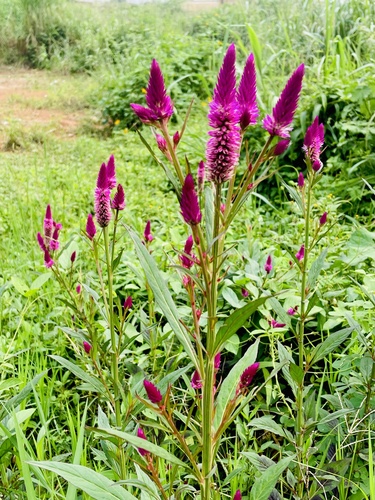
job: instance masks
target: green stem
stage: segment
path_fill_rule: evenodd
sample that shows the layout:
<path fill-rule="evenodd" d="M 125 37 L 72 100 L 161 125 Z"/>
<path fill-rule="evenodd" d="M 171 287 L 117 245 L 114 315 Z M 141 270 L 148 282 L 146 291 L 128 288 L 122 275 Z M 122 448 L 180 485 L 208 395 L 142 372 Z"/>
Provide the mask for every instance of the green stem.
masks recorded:
<path fill-rule="evenodd" d="M 167 144 L 167 148 L 170 155 L 177 175 L 181 184 L 181 187 L 184 183 L 184 178 L 180 164 L 176 154 L 175 149 L 170 137 L 166 123 L 162 123 L 161 128 L 162 132 Z"/>

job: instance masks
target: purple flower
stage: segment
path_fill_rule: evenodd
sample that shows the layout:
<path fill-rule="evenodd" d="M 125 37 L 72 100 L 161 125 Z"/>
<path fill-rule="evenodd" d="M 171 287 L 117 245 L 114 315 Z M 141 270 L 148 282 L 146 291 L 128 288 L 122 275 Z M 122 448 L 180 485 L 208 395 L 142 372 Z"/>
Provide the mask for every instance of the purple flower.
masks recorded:
<path fill-rule="evenodd" d="M 290 142 L 290 140 L 288 139 L 281 139 L 276 145 L 274 149 L 274 156 L 278 156 L 282 154 L 288 149 Z"/>
<path fill-rule="evenodd" d="M 180 204 L 181 213 L 186 223 L 193 225 L 200 223 L 202 216 L 200 211 L 198 199 L 197 194 L 194 187 L 194 181 L 192 175 L 188 174 L 185 179 L 184 184 L 182 188 Z"/>
<path fill-rule="evenodd" d="M 170 154 L 168 150 L 166 139 L 162 136 L 158 134 L 156 134 L 156 139 L 157 145 L 159 149 L 165 156 L 171 163 L 172 161 L 172 159 Z"/>
<path fill-rule="evenodd" d="M 298 186 L 301 190 L 303 188 L 305 183 L 304 176 L 302 172 L 300 172 L 298 178 Z"/>
<path fill-rule="evenodd" d="M 82 289 L 81 285 L 79 283 L 76 287 L 76 293 L 79 295 L 81 293 Z"/>
<path fill-rule="evenodd" d="M 195 255 L 191 253 L 193 245 L 193 238 L 191 234 L 187 239 L 185 243 L 184 250 L 184 254 L 180 254 L 180 259 L 183 267 L 187 269 L 190 269 L 194 264 Z"/>
<path fill-rule="evenodd" d="M 127 310 L 131 309 L 133 304 L 132 298 L 133 297 L 129 296 L 125 299 L 123 306 L 125 310 Z"/>
<path fill-rule="evenodd" d="M 322 226 L 327 222 L 327 217 L 328 213 L 326 212 L 324 212 L 322 216 L 321 215 L 319 222 L 321 227 Z"/>
<path fill-rule="evenodd" d="M 46 249 L 44 252 L 44 264 L 46 268 L 50 268 L 54 265 L 54 261 L 52 259 L 48 250 Z"/>
<path fill-rule="evenodd" d="M 90 240 L 93 240 L 97 231 L 96 232 L 96 227 L 91 213 L 90 213 L 87 218 L 86 229 L 86 233 Z"/>
<path fill-rule="evenodd" d="M 142 439 L 147 440 L 146 436 L 143 430 L 139 427 L 137 431 L 137 437 L 141 438 Z M 150 452 L 142 448 L 138 448 L 138 452 L 139 452 L 141 456 L 145 456 L 149 454 L 150 454 Z"/>
<path fill-rule="evenodd" d="M 271 136 L 278 136 L 286 139 L 290 137 L 290 132 L 292 129 L 292 123 L 296 109 L 297 109 L 298 101 L 302 87 L 302 82 L 304 74 L 304 64 L 301 64 L 294 72 L 289 79 L 276 104 L 272 111 L 272 115 L 267 115 L 263 121 L 263 127 L 268 131 Z"/>
<path fill-rule="evenodd" d="M 199 372 L 196 370 L 195 370 L 192 377 L 191 381 L 191 385 L 193 389 L 200 389 L 204 386 L 203 385 Z"/>
<path fill-rule="evenodd" d="M 50 205 L 48 204 L 46 208 L 46 212 L 43 225 L 44 233 L 45 238 L 48 240 L 52 237 L 52 234 L 54 226 L 53 224 L 52 213 Z"/>
<path fill-rule="evenodd" d="M 107 179 L 108 187 L 109 189 L 113 189 L 116 185 L 117 181 L 116 182 L 115 162 L 114 157 L 115 156 L 111 155 L 106 166 Z"/>
<path fill-rule="evenodd" d="M 233 498 L 233 500 L 242 500 L 242 496 L 240 490 L 237 490 Z"/>
<path fill-rule="evenodd" d="M 295 257 L 296 257 L 298 261 L 302 261 L 304 259 L 305 251 L 305 247 L 306 246 L 302 245 L 299 250 L 295 255 Z"/>
<path fill-rule="evenodd" d="M 163 398 L 161 393 L 157 387 L 152 383 L 146 379 L 144 381 L 144 386 L 148 397 L 151 402 L 157 404 L 161 402 Z"/>
<path fill-rule="evenodd" d="M 73 265 L 74 261 L 75 263 L 76 257 L 76 251 L 73 251 L 71 255 L 70 259 Z"/>
<path fill-rule="evenodd" d="M 83 347 L 87 355 L 88 354 L 89 354 L 92 348 L 91 344 L 89 342 L 85 341 L 83 341 Z"/>
<path fill-rule="evenodd" d="M 319 118 L 317 116 L 310 127 L 307 129 L 304 140 L 304 144 L 303 148 L 302 148 L 306 155 L 306 158 L 311 162 L 313 170 L 317 172 L 321 169 L 323 165 L 320 159 L 321 149 L 324 143 L 324 125 L 319 123 Z"/>
<path fill-rule="evenodd" d="M 250 54 L 246 62 L 237 93 L 237 100 L 240 116 L 239 121 L 242 132 L 250 125 L 256 124 L 257 119 L 259 112 L 256 100 L 256 75 L 254 59 L 254 55 Z"/>
<path fill-rule="evenodd" d="M 154 238 L 152 234 L 151 233 L 151 224 L 150 220 L 148 220 L 145 227 L 144 233 L 144 237 L 146 242 L 150 242 L 154 240 Z"/>
<path fill-rule="evenodd" d="M 266 262 L 264 266 L 265 272 L 268 274 L 272 271 L 273 267 L 272 263 L 272 259 L 271 255 L 268 255 Z"/>
<path fill-rule="evenodd" d="M 179 131 L 176 131 L 174 135 L 173 134 L 173 139 L 174 149 L 176 149 L 179 143 L 181 138 L 180 135 Z"/>
<path fill-rule="evenodd" d="M 126 206 L 125 201 L 125 195 L 124 190 L 121 184 L 117 184 L 117 190 L 112 201 L 112 208 L 115 210 L 124 210 L 125 206 Z"/>
<path fill-rule="evenodd" d="M 205 165 L 203 161 L 201 161 L 198 166 L 197 174 L 197 178 L 198 192 L 204 191 L 203 190 L 205 178 Z"/>
<path fill-rule="evenodd" d="M 43 252 L 47 251 L 46 250 L 46 246 L 44 242 L 44 240 L 41 234 L 40 233 L 39 231 L 37 234 L 37 240 L 40 247 Z"/>
<path fill-rule="evenodd" d="M 228 49 L 221 68 L 219 74 L 208 116 L 209 124 L 214 130 L 209 131 L 210 138 L 207 144 L 206 154 L 207 160 L 206 164 L 207 174 L 207 179 L 216 183 L 221 183 L 229 180 L 232 176 L 239 157 L 240 137 L 240 129 L 238 125 L 239 117 L 238 105 L 236 100 L 235 49 L 233 43 Z"/>
<path fill-rule="evenodd" d="M 220 368 L 221 360 L 221 354 L 220 352 L 216 354 L 214 358 L 214 369 L 216 373 Z"/>
<path fill-rule="evenodd" d="M 150 76 L 146 94 L 146 100 L 148 108 L 135 104 L 130 104 L 133 110 L 141 120 L 144 123 L 150 125 L 156 125 L 163 121 L 167 121 L 173 113 L 173 104 L 169 96 L 167 95 L 163 76 L 157 61 L 153 59 L 150 70 Z"/>
<path fill-rule="evenodd" d="M 243 373 L 241 374 L 240 381 L 237 388 L 237 393 L 241 392 L 242 390 L 246 388 L 252 383 L 253 379 L 254 378 L 259 367 L 259 362 L 256 362 L 245 369 Z"/>
<path fill-rule="evenodd" d="M 294 316 L 296 314 L 298 307 L 299 306 L 295 306 L 294 308 L 292 307 L 287 310 L 287 314 L 291 316 Z"/>
<path fill-rule="evenodd" d="M 107 166 L 103 163 L 100 168 L 97 180 L 97 186 L 95 190 L 95 213 L 97 221 L 100 227 L 104 228 L 104 227 L 108 226 L 112 216 L 111 209 L 110 191 L 108 182 L 109 182 L 107 175 Z"/>
<path fill-rule="evenodd" d="M 59 233 L 59 229 L 56 227 L 55 226 L 53 233 L 52 238 L 49 243 L 50 249 L 53 251 L 58 250 L 59 246 L 59 240 L 58 242 Z"/>
<path fill-rule="evenodd" d="M 241 293 L 244 298 L 247 298 L 249 295 L 249 291 L 245 288 L 241 288 Z"/>
<path fill-rule="evenodd" d="M 286 324 L 278 322 L 278 321 L 273 319 L 272 317 L 270 321 L 269 320 L 270 325 L 274 328 L 282 328 L 286 326 Z"/>

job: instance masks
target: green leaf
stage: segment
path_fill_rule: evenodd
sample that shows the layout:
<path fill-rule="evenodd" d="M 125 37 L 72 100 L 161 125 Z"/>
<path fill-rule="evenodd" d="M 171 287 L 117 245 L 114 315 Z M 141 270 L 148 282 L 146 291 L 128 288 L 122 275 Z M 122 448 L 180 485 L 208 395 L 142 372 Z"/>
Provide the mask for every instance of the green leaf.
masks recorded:
<path fill-rule="evenodd" d="M 294 395 L 296 395 L 297 389 L 297 385 L 294 380 L 290 373 L 289 364 L 294 362 L 292 355 L 289 352 L 281 343 L 282 342 L 278 342 L 278 352 L 280 363 L 283 363 L 288 362 L 288 365 L 284 366 L 283 365 L 282 371 L 285 378 L 292 390 Z"/>
<path fill-rule="evenodd" d="M 307 285 L 311 290 L 315 285 L 318 277 L 323 267 L 324 263 L 327 253 L 328 249 L 324 249 L 319 256 L 313 263 L 308 274 Z"/>
<path fill-rule="evenodd" d="M 70 464 L 52 461 L 30 461 L 29 464 L 33 466 L 48 470 L 57 474 L 76 487 L 82 490 L 96 500 L 135 500 L 136 498 L 121 487 L 106 477 L 91 469 L 80 465 Z"/>
<path fill-rule="evenodd" d="M 287 314 L 287 313 L 284 309 L 280 303 L 275 297 L 271 297 L 270 299 L 270 303 L 272 307 L 272 308 L 277 315 L 281 321 L 283 323 L 287 324 L 289 328 L 293 330 L 291 316 Z"/>
<path fill-rule="evenodd" d="M 268 297 L 262 297 L 251 302 L 245 306 L 233 312 L 225 321 L 224 325 L 220 327 L 218 331 L 216 336 L 215 347 L 215 353 L 219 352 L 226 341 L 241 328 L 252 314 L 262 305 L 270 298 Z"/>
<path fill-rule="evenodd" d="M 12 276 L 11 278 L 11 282 L 16 290 L 21 294 L 21 295 L 26 296 L 26 294 L 29 290 L 29 288 L 25 282 L 20 278 L 16 276 Z"/>
<path fill-rule="evenodd" d="M 76 447 L 73 459 L 73 464 L 79 465 L 80 463 L 81 457 L 83 457 L 83 448 L 85 432 L 85 428 L 87 415 L 88 401 L 86 403 L 83 415 L 81 421 Z M 66 500 L 76 500 L 77 496 L 76 491 L 76 487 L 70 482 L 68 488 L 66 495 Z"/>
<path fill-rule="evenodd" d="M 297 385 L 301 386 L 302 382 L 304 378 L 304 371 L 297 365 L 293 363 L 290 363 L 289 367 L 289 371 L 292 378 L 297 384 Z"/>
<path fill-rule="evenodd" d="M 236 363 L 222 383 L 216 402 L 216 408 L 214 420 L 214 428 L 218 429 L 223 418 L 227 405 L 234 396 L 235 391 L 241 375 L 245 369 L 256 361 L 259 343 L 259 338 L 246 352 L 242 358 Z"/>
<path fill-rule="evenodd" d="M 225 286 L 222 290 L 222 295 L 225 300 L 233 307 L 237 309 L 242 307 L 246 304 L 243 300 L 239 300 L 236 293 L 230 288 Z"/>
<path fill-rule="evenodd" d="M 51 272 L 47 272 L 40 275 L 31 283 L 30 287 L 30 291 L 38 290 L 39 289 L 51 278 L 52 274 Z"/>
<path fill-rule="evenodd" d="M 239 348 L 240 340 L 237 334 L 234 334 L 228 339 L 224 346 L 225 349 L 235 355 L 237 354 Z"/>
<path fill-rule="evenodd" d="M 249 40 L 250 41 L 256 64 L 256 67 L 260 75 L 262 74 L 262 64 L 263 60 L 262 55 L 262 50 L 261 45 L 257 36 L 253 28 L 249 25 L 246 26 L 247 29 Z"/>
<path fill-rule="evenodd" d="M 106 436 L 113 436 L 122 439 L 137 448 L 141 448 L 146 450 L 153 454 L 162 458 L 169 462 L 183 467 L 187 467 L 186 464 L 169 452 L 160 446 L 156 445 L 149 441 L 138 437 L 132 434 L 127 433 L 113 429 L 93 428 L 89 428 L 94 432 L 101 435 Z"/>
<path fill-rule="evenodd" d="M 336 349 L 340 344 L 345 341 L 347 337 L 351 334 L 355 327 L 349 327 L 333 333 L 329 335 L 329 337 L 325 339 L 322 343 L 313 350 L 312 355 L 311 365 L 326 357 L 330 353 Z"/>
<path fill-rule="evenodd" d="M 264 473 L 259 477 L 255 479 L 250 495 L 250 500 L 268 500 L 268 499 L 280 476 L 288 466 L 291 461 L 293 460 L 294 456 L 290 457 L 287 457 L 281 460 L 277 463 L 273 465 L 266 469 Z"/>
<path fill-rule="evenodd" d="M 300 195 L 295 188 L 294 188 L 286 183 L 285 181 L 281 180 L 282 185 L 286 188 L 290 195 L 296 203 L 300 211 L 303 212 L 304 209 L 302 200 Z"/>
<path fill-rule="evenodd" d="M 55 355 L 50 355 L 51 358 L 55 360 L 70 371 L 80 379 L 87 383 L 89 386 L 89 390 L 100 393 L 104 395 L 106 392 L 105 388 L 101 382 L 101 381 L 90 375 L 78 366 L 62 357 Z"/>
<path fill-rule="evenodd" d="M 7 413 L 13 408 L 17 407 L 28 395 L 33 389 L 39 381 L 40 381 L 48 371 L 44 371 L 36 376 L 16 395 L 4 403 L 2 403 L 2 407 L 0 411 L 0 420 L 2 420 Z"/>
<path fill-rule="evenodd" d="M 150 287 L 154 295 L 156 302 L 161 309 L 173 331 L 184 348 L 185 351 L 197 369 L 199 369 L 199 365 L 196 353 L 188 332 L 185 330 L 180 321 L 177 309 L 169 291 L 164 282 L 163 278 L 160 273 L 154 260 L 136 233 L 130 227 L 125 225 L 125 226 L 135 245 L 136 252 Z"/>
<path fill-rule="evenodd" d="M 251 427 L 255 427 L 257 429 L 261 429 L 266 430 L 272 433 L 280 436 L 285 437 L 285 433 L 281 425 L 277 424 L 273 419 L 271 416 L 266 415 L 261 417 L 252 419 L 249 423 L 248 425 Z"/>

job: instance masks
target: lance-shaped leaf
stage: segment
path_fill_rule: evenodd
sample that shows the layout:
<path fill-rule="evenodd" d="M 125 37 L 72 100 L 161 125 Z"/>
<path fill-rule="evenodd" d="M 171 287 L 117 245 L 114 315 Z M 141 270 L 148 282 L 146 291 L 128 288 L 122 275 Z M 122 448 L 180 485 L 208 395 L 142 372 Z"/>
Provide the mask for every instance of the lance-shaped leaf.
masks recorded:
<path fill-rule="evenodd" d="M 197 369 L 199 369 L 199 365 L 196 352 L 195 351 L 188 332 L 182 326 L 176 306 L 167 287 L 164 282 L 163 278 L 160 273 L 154 260 L 136 233 L 130 227 L 125 225 L 135 245 L 136 252 L 150 287 L 154 295 L 156 302 L 161 309 L 173 331 L 184 348 L 186 353 Z"/>
<path fill-rule="evenodd" d="M 103 394 L 107 394 L 104 386 L 100 380 L 90 375 L 78 366 L 62 357 L 55 355 L 51 355 L 50 357 L 55 360 L 70 371 L 79 378 L 88 384 L 88 389 L 93 392 L 97 392 Z"/>
<path fill-rule="evenodd" d="M 355 327 L 349 327 L 338 331 L 331 334 L 318 346 L 313 350 L 312 355 L 312 359 L 311 364 L 317 362 L 322 359 L 343 343 L 350 334 L 351 334 Z"/>
<path fill-rule="evenodd" d="M 287 467 L 294 457 L 295 456 L 290 456 L 292 457 L 287 457 L 281 460 L 277 463 L 272 465 L 265 470 L 260 477 L 256 478 L 252 487 L 250 495 L 250 500 L 268 500 L 269 497 L 274 487 L 280 476 Z"/>

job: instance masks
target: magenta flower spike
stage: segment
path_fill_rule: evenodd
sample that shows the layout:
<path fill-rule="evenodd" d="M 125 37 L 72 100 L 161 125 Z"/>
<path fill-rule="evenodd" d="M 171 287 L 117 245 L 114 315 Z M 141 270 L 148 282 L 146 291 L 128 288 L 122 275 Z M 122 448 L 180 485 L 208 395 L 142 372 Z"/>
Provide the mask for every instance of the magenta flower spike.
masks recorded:
<path fill-rule="evenodd" d="M 49 253 L 48 249 L 47 248 L 44 252 L 44 264 L 46 268 L 51 268 L 54 264 L 54 262 Z"/>
<path fill-rule="evenodd" d="M 268 274 L 270 274 L 273 268 L 272 259 L 271 255 L 268 255 L 266 262 L 264 266 L 265 272 Z"/>
<path fill-rule="evenodd" d="M 161 393 L 157 387 L 152 383 L 146 379 L 144 381 L 144 386 L 148 397 L 151 402 L 155 404 L 159 404 L 162 401 L 163 397 Z"/>
<path fill-rule="evenodd" d="M 144 238 L 146 242 L 150 242 L 154 240 L 154 238 L 152 234 L 151 233 L 151 224 L 150 220 L 148 220 L 145 227 L 144 234 Z"/>
<path fill-rule="evenodd" d="M 128 310 L 132 308 L 133 304 L 132 298 L 133 297 L 129 296 L 125 299 L 123 306 L 125 310 Z"/>
<path fill-rule="evenodd" d="M 184 254 L 181 254 L 180 257 L 181 263 L 184 268 L 189 269 L 194 265 L 194 261 L 195 257 L 196 256 L 191 253 L 193 246 L 193 237 L 191 234 L 187 239 L 185 243 L 184 250 Z"/>
<path fill-rule="evenodd" d="M 278 322 L 277 320 L 271 319 L 269 322 L 272 327 L 275 328 L 282 328 L 286 326 L 286 324 Z"/>
<path fill-rule="evenodd" d="M 150 70 L 150 76 L 146 94 L 146 101 L 148 108 L 135 104 L 130 104 L 133 110 L 143 123 L 150 125 L 157 125 L 163 122 L 167 122 L 173 113 L 173 104 L 169 96 L 167 95 L 163 76 L 157 61 L 153 59 Z"/>
<path fill-rule="evenodd" d="M 220 352 L 216 354 L 214 358 L 214 369 L 216 373 L 220 368 L 221 362 L 221 354 Z"/>
<path fill-rule="evenodd" d="M 181 213 L 184 219 L 187 224 L 195 225 L 200 223 L 202 216 L 199 205 L 197 194 L 195 190 L 193 178 L 191 174 L 187 174 L 184 184 L 182 188 L 180 204 Z"/>
<path fill-rule="evenodd" d="M 139 427 L 137 431 L 137 437 L 141 438 L 142 439 L 147 440 L 146 436 L 143 430 Z M 140 455 L 144 457 L 145 456 L 149 454 L 150 454 L 150 452 L 142 448 L 138 448 L 138 453 L 139 451 Z"/>
<path fill-rule="evenodd" d="M 38 232 L 37 235 L 37 240 L 40 248 L 44 253 L 46 250 L 46 246 L 44 242 L 44 240 L 40 232 Z"/>
<path fill-rule="evenodd" d="M 254 378 L 259 367 L 259 362 L 257 362 L 247 367 L 241 375 L 239 384 L 238 385 L 237 392 L 239 392 L 243 389 L 247 388 L 252 382 Z"/>
<path fill-rule="evenodd" d="M 246 62 L 237 93 L 237 100 L 240 114 L 239 121 L 242 132 L 250 125 L 256 124 L 257 119 L 259 115 L 259 112 L 256 100 L 256 73 L 254 59 L 254 55 L 250 54 Z"/>
<path fill-rule="evenodd" d="M 193 389 L 200 389 L 204 386 L 203 385 L 199 372 L 196 370 L 195 370 L 192 377 L 191 381 L 191 385 Z"/>
<path fill-rule="evenodd" d="M 91 213 L 90 213 L 87 218 L 86 229 L 86 233 L 90 240 L 93 240 L 96 234 L 96 227 Z"/>
<path fill-rule="evenodd" d="M 302 172 L 299 173 L 297 184 L 298 182 L 298 186 L 301 190 L 304 186 L 305 182 L 304 176 Z"/>
<path fill-rule="evenodd" d="M 274 156 L 278 156 L 282 154 L 288 149 L 290 142 L 290 140 L 288 139 L 281 139 L 276 145 L 274 149 Z"/>
<path fill-rule="evenodd" d="M 109 183 L 107 175 L 107 166 L 103 163 L 100 168 L 97 180 L 97 186 L 95 190 L 95 211 L 96 219 L 100 227 L 104 228 L 104 227 L 108 226 L 112 216 L 111 209 L 111 205 Z"/>
<path fill-rule="evenodd" d="M 85 341 L 83 341 L 83 347 L 87 355 L 88 354 L 89 354 L 92 348 L 91 344 L 89 342 Z"/>
<path fill-rule="evenodd" d="M 116 185 L 117 183 L 116 179 L 115 164 L 115 160 L 113 155 L 111 155 L 106 166 L 107 172 L 107 176 L 108 188 L 112 189 L 117 186 Z"/>
<path fill-rule="evenodd" d="M 50 248 L 53 252 L 54 251 L 59 249 L 59 240 L 58 242 L 59 234 L 59 229 L 56 227 L 55 226 L 53 233 L 52 238 L 49 243 Z"/>
<path fill-rule="evenodd" d="M 295 255 L 295 257 L 296 257 L 298 261 L 302 261 L 304 259 L 305 251 L 305 247 L 306 246 L 302 245 L 299 250 Z"/>
<path fill-rule="evenodd" d="M 73 251 L 70 258 L 72 264 L 75 262 L 76 258 L 76 251 Z"/>
<path fill-rule="evenodd" d="M 46 208 L 46 212 L 43 225 L 44 235 L 47 240 L 51 238 L 52 236 L 54 226 L 53 224 L 52 213 L 50 205 L 48 204 Z"/>
<path fill-rule="evenodd" d="M 121 184 L 117 184 L 117 190 L 112 201 L 112 208 L 115 210 L 124 210 L 125 206 L 126 206 L 125 199 L 125 195 L 124 190 Z"/>
<path fill-rule="evenodd" d="M 322 216 L 320 218 L 319 222 L 320 226 L 322 226 L 327 222 L 327 218 L 328 214 L 327 212 L 324 212 Z"/>
<path fill-rule="evenodd" d="M 233 498 L 233 500 L 242 500 L 242 496 L 240 490 L 237 490 Z"/>
<path fill-rule="evenodd" d="M 299 306 L 294 306 L 296 307 L 292 307 L 287 310 L 287 314 L 291 316 L 294 316 L 296 314 L 298 307 Z"/>
<path fill-rule="evenodd" d="M 305 135 L 303 148 L 302 148 L 311 164 L 314 171 L 317 172 L 321 169 L 323 165 L 320 159 L 321 149 L 324 143 L 324 125 L 319 123 L 318 115 L 313 122 L 307 130 Z"/>
<path fill-rule="evenodd" d="M 236 86 L 235 63 L 236 54 L 234 43 L 229 47 L 222 64 L 215 89 L 208 116 L 209 125 L 214 129 L 209 132 L 210 138 L 207 144 L 206 153 L 207 160 L 206 165 L 207 179 L 217 184 L 225 182 L 231 178 L 239 158 L 240 137 L 240 129 L 238 125 L 239 117 L 239 111 L 236 96 Z"/>
<path fill-rule="evenodd" d="M 287 139 L 290 137 L 290 132 L 292 129 L 292 123 L 297 107 L 300 94 L 302 87 L 302 82 L 304 74 L 304 64 L 301 64 L 294 72 L 289 79 L 276 104 L 272 111 L 272 115 L 267 115 L 263 121 L 263 127 L 268 131 L 271 136 L 278 136 Z"/>
<path fill-rule="evenodd" d="M 197 174 L 197 178 L 198 192 L 202 192 L 203 190 L 205 179 L 205 163 L 202 161 L 201 161 L 198 166 Z"/>

